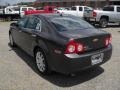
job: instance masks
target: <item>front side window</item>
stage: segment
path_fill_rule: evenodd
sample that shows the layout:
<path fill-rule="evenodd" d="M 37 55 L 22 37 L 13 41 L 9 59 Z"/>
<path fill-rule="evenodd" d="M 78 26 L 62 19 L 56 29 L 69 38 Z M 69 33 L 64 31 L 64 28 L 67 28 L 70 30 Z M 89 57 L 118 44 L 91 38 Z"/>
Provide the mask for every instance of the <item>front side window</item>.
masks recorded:
<path fill-rule="evenodd" d="M 18 21 L 19 28 L 20 27 L 25 27 L 26 23 L 28 19 L 27 17 L 24 17 Z"/>
<path fill-rule="evenodd" d="M 37 18 L 33 17 L 29 17 L 29 19 L 27 23 L 26 28 L 33 29 L 41 31 L 41 20 L 40 20 Z"/>
<path fill-rule="evenodd" d="M 51 21 L 54 26 L 55 26 L 58 31 L 62 31 L 75 30 L 79 30 L 89 28 L 94 28 L 94 27 L 85 21 L 81 19 L 78 17 L 59 17 L 57 18 L 53 18 Z"/>

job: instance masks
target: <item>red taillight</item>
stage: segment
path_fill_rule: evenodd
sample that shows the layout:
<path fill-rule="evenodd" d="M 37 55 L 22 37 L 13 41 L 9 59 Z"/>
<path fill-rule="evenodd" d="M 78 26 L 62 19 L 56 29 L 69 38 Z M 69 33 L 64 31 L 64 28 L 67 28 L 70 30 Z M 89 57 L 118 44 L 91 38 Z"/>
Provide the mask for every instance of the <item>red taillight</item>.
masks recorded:
<path fill-rule="evenodd" d="M 93 12 L 93 17 L 96 17 L 97 15 L 97 14 L 94 10 Z"/>
<path fill-rule="evenodd" d="M 72 40 L 67 44 L 67 47 L 65 53 L 67 54 L 76 53 L 80 53 L 84 51 L 84 47 L 83 44 L 75 42 L 76 41 Z"/>
<path fill-rule="evenodd" d="M 111 36 L 105 39 L 105 46 L 108 46 L 112 41 L 112 37 Z"/>

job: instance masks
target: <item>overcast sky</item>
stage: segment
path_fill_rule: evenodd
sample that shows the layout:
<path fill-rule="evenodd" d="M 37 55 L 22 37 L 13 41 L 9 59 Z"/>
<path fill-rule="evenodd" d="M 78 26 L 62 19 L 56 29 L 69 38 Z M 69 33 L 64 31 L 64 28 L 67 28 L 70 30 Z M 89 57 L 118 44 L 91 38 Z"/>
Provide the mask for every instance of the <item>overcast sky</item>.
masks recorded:
<path fill-rule="evenodd" d="M 6 3 L 14 4 L 20 2 L 32 2 L 36 0 L 0 0 L 0 5 L 4 5 Z"/>

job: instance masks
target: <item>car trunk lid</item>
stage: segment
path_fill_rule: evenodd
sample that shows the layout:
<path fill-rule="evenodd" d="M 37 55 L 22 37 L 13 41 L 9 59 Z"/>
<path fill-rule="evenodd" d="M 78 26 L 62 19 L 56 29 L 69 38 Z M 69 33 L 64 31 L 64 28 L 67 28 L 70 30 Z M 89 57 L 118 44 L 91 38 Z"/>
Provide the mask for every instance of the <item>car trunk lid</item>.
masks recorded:
<path fill-rule="evenodd" d="M 76 42 L 81 43 L 85 46 L 84 47 L 85 52 L 93 51 L 96 50 L 101 49 L 105 47 L 105 39 L 108 37 L 110 37 L 110 34 L 105 32 L 105 31 L 94 29 L 95 30 L 91 29 L 87 29 L 83 30 L 78 31 L 80 30 L 78 30 L 74 31 L 76 30 L 70 31 L 68 31 L 62 32 L 62 36 L 63 35 L 66 37 L 70 38 L 71 40 L 71 38 L 75 40 Z"/>

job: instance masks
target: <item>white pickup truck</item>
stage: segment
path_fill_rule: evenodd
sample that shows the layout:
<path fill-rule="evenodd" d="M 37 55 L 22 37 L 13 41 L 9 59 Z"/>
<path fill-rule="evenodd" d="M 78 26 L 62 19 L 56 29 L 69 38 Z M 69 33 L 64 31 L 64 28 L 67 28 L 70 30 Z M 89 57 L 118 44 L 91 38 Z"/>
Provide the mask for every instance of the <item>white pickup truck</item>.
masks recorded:
<path fill-rule="evenodd" d="M 14 19 L 18 19 L 24 16 L 25 12 L 24 14 L 24 11 L 32 10 L 36 10 L 35 9 L 34 7 L 20 6 L 22 7 L 16 6 L 7 6 L 6 8 L 0 9 L 0 17 L 1 19 L 5 19 L 9 20 L 9 21 Z"/>
<path fill-rule="evenodd" d="M 75 16 L 79 16 L 83 18 L 84 12 L 84 11 L 88 10 L 92 10 L 92 8 L 87 6 L 72 6 L 70 10 L 58 10 L 57 9 L 58 13 L 65 14 L 70 14 Z"/>
<path fill-rule="evenodd" d="M 100 25 L 100 27 L 104 28 L 107 27 L 108 23 L 119 23 L 120 25 L 120 6 L 118 5 L 108 5 L 110 6 L 106 6 L 102 9 L 104 10 L 87 10 L 84 12 L 84 16 L 85 20 L 89 21 L 90 22 L 94 22 L 95 25 L 96 23 Z"/>

